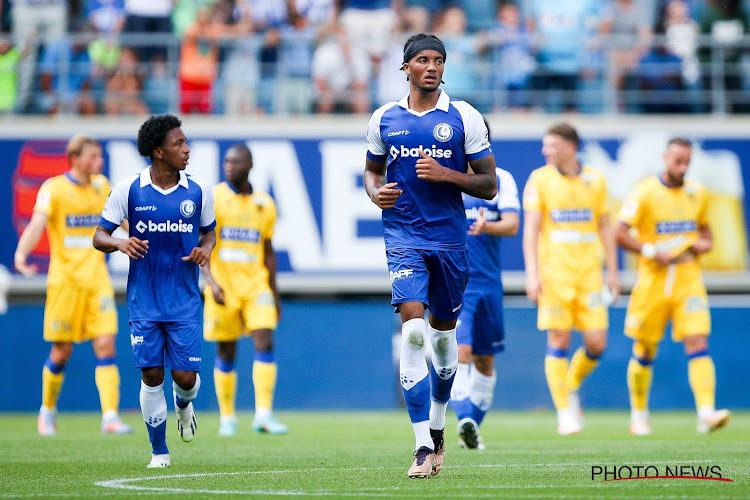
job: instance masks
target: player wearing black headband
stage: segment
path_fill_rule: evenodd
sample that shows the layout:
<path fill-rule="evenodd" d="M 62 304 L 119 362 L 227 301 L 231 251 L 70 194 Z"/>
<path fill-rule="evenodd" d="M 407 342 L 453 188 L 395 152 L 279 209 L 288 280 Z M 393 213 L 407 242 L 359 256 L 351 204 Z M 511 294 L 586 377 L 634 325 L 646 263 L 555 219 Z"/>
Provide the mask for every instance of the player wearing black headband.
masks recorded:
<path fill-rule="evenodd" d="M 371 199 L 382 211 L 386 251 L 392 286 L 392 304 L 401 315 L 402 335 L 400 362 L 400 378 L 408 411 L 416 437 L 414 460 L 407 474 L 413 478 L 426 478 L 437 474 L 443 465 L 445 453 L 444 438 L 445 414 L 457 366 L 456 322 L 463 303 L 463 294 L 468 278 L 467 226 L 461 192 L 483 199 L 492 199 L 497 191 L 494 157 L 489 144 L 487 129 L 479 112 L 466 102 L 451 99 L 440 86 L 446 57 L 444 44 L 434 35 L 421 33 L 410 38 L 404 46 L 403 70 L 410 84 L 410 93 L 398 102 L 391 102 L 376 110 L 370 121 L 367 134 L 368 148 L 363 184 Z M 433 351 L 431 367 L 425 364 L 425 336 L 429 339 Z M 429 324 L 424 321 L 425 309 L 429 309 Z M 467 173 L 467 163 L 471 165 L 473 173 Z"/>

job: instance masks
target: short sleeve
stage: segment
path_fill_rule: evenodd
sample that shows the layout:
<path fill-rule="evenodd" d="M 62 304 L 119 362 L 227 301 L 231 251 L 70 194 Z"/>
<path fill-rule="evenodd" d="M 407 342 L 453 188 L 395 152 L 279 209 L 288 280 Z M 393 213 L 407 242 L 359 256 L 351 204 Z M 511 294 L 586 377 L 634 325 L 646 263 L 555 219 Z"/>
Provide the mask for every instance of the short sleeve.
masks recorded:
<path fill-rule="evenodd" d="M 262 229 L 262 237 L 267 240 L 272 238 L 274 234 L 277 215 L 277 210 L 273 199 L 269 196 L 267 200 L 267 203 L 264 207 L 264 221 Z"/>
<path fill-rule="evenodd" d="M 460 112 L 464 126 L 464 148 L 466 156 L 469 161 L 477 160 L 492 154 L 489 138 L 489 133 L 481 114 L 469 104 L 462 101 L 455 101 L 451 103 Z"/>
<path fill-rule="evenodd" d="M 525 186 L 523 194 L 523 209 L 526 211 L 530 210 L 532 211 L 541 212 L 543 208 L 543 203 L 540 196 L 539 175 L 535 170 L 530 176 Z"/>
<path fill-rule="evenodd" d="M 202 195 L 202 206 L 200 220 L 200 229 L 205 232 L 212 230 L 216 225 L 213 189 L 201 185 Z"/>
<path fill-rule="evenodd" d="M 642 186 L 637 186 L 628 196 L 625 200 L 618 213 L 617 220 L 632 227 L 637 227 L 641 221 L 643 210 L 643 206 L 645 202 L 644 189 Z"/>
<path fill-rule="evenodd" d="M 381 162 L 385 160 L 387 156 L 387 146 L 383 140 L 381 134 L 380 125 L 383 114 L 395 103 L 390 103 L 389 105 L 385 105 L 374 112 L 369 122 L 366 137 L 368 147 L 367 156 L 370 159 L 377 162 Z"/>
<path fill-rule="evenodd" d="M 118 183 L 111 192 L 107 200 L 99 222 L 99 224 L 108 229 L 113 231 L 119 227 L 128 214 L 128 206 L 130 187 L 139 177 L 137 175 L 127 177 Z"/>
<path fill-rule="evenodd" d="M 498 209 L 501 214 L 505 212 L 520 212 L 520 204 L 517 185 L 513 177 L 507 170 L 497 169 L 498 177 L 499 194 L 498 195 Z"/>
<path fill-rule="evenodd" d="M 708 198 L 707 193 L 705 189 L 701 188 L 699 193 L 700 195 L 699 199 L 699 203 L 700 203 L 697 215 L 696 220 L 698 227 L 705 227 L 709 226 L 708 207 Z"/>
<path fill-rule="evenodd" d="M 43 183 L 37 194 L 36 202 L 33 211 L 42 213 L 48 216 L 48 217 L 52 215 L 53 207 L 53 192 L 51 179 L 49 179 Z"/>

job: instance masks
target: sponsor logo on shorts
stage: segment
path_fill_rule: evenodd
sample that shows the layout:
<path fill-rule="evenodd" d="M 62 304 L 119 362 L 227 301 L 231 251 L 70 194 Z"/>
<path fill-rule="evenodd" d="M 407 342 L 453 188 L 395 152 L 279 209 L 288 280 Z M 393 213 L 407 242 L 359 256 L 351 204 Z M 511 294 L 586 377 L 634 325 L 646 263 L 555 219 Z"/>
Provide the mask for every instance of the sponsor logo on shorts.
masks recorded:
<path fill-rule="evenodd" d="M 413 278 L 413 269 L 404 269 L 397 271 L 390 271 L 390 282 L 392 283 L 399 280 L 409 278 Z"/>
<path fill-rule="evenodd" d="M 452 312 L 455 312 L 459 310 L 462 306 L 462 304 L 459 304 L 458 306 L 452 309 Z"/>
<path fill-rule="evenodd" d="M 131 339 L 131 346 L 139 345 L 143 345 L 144 341 L 144 337 L 142 336 L 136 336 L 131 333 L 130 337 Z"/>
<path fill-rule="evenodd" d="M 192 362 L 201 362 L 201 357 L 190 356 L 188 359 Z"/>

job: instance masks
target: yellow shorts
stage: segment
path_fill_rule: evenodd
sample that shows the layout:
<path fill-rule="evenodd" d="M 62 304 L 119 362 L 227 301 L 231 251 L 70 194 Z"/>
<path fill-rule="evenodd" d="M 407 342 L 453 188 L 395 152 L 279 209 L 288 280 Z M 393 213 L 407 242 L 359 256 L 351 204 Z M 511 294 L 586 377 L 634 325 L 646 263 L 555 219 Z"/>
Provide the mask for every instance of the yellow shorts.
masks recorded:
<path fill-rule="evenodd" d="M 88 288 L 66 285 L 67 286 L 49 285 L 47 289 L 44 319 L 44 340 L 51 342 L 74 342 L 78 343 L 105 335 L 113 335 L 117 333 L 117 315 L 113 290 L 111 285 L 94 288 Z"/>
<path fill-rule="evenodd" d="M 629 337 L 647 343 L 656 344 L 662 340 L 668 320 L 672 321 L 672 340 L 681 341 L 689 335 L 709 335 L 711 326 L 707 294 L 698 264 L 693 261 L 682 264 L 674 264 L 659 272 L 647 271 L 639 273 L 637 281 L 631 293 L 625 320 L 625 334 Z"/>
<path fill-rule="evenodd" d="M 603 282 L 601 272 L 591 272 L 575 278 L 563 279 L 556 277 L 542 280 L 542 291 L 539 298 L 538 321 L 538 330 L 572 330 L 587 331 L 606 330 L 608 326 L 608 313 L 601 294 Z"/>
<path fill-rule="evenodd" d="M 243 297 L 238 298 L 225 291 L 225 299 L 226 305 L 222 306 L 216 303 L 211 292 L 210 287 L 206 287 L 204 294 L 205 298 L 204 311 L 204 338 L 208 341 L 236 341 L 244 335 L 250 335 L 254 330 L 267 329 L 275 330 L 277 325 L 277 313 L 275 301 L 272 291 L 267 287 L 257 289 L 256 293 Z"/>

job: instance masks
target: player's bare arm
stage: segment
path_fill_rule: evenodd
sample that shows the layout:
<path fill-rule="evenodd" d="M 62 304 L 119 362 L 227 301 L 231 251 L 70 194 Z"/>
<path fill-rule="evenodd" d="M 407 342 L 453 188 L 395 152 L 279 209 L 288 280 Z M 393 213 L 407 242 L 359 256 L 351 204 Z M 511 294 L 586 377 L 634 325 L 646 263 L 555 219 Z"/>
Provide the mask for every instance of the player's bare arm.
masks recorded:
<path fill-rule="evenodd" d="M 712 249 L 713 242 L 713 238 L 711 230 L 709 226 L 705 225 L 698 228 L 699 234 L 698 240 L 689 248 L 689 251 L 696 255 L 700 255 L 706 253 Z"/>
<path fill-rule="evenodd" d="M 397 183 L 386 183 L 385 178 L 386 162 L 375 162 L 367 157 L 363 181 L 364 186 L 369 197 L 379 208 L 384 209 L 393 208 L 393 207 L 403 191 L 397 187 Z"/>
<path fill-rule="evenodd" d="M 605 255 L 605 266 L 607 271 L 606 280 L 606 284 L 613 296 L 613 299 L 620 295 L 621 285 L 619 278 L 617 255 L 617 250 L 614 236 L 614 232 L 610 223 L 610 218 L 608 214 L 604 214 L 599 217 L 598 228 L 604 249 Z"/>
<path fill-rule="evenodd" d="M 494 155 L 490 155 L 480 159 L 469 162 L 473 173 L 464 173 L 443 166 L 433 158 L 420 151 L 421 158 L 416 161 L 416 170 L 418 178 L 432 182 L 447 182 L 456 185 L 464 192 L 472 196 L 483 199 L 492 199 L 497 193 L 497 181 L 495 167 Z"/>
<path fill-rule="evenodd" d="M 672 263 L 673 259 L 668 253 L 658 250 L 653 244 L 641 242 L 630 233 L 630 226 L 619 220 L 615 229 L 615 242 L 621 247 L 627 250 L 644 255 L 645 257 L 650 258 L 663 265 L 667 265 Z"/>
<path fill-rule="evenodd" d="M 524 226 L 522 244 L 526 275 L 526 292 L 528 299 L 537 304 L 542 287 L 538 272 L 538 246 L 539 234 L 541 227 L 541 214 L 533 210 L 525 210 L 524 215 Z"/>
<path fill-rule="evenodd" d="M 210 258 L 209 261 L 204 265 L 200 267 L 201 272 L 205 279 L 207 284 L 210 288 L 215 302 L 220 305 L 225 305 L 225 299 L 224 292 L 220 285 L 214 279 L 210 269 Z"/>
<path fill-rule="evenodd" d="M 266 239 L 264 243 L 264 265 L 268 271 L 269 281 L 269 285 L 273 293 L 277 312 L 277 319 L 281 319 L 281 302 L 276 280 L 277 268 L 277 258 L 270 239 Z"/>
<path fill-rule="evenodd" d="M 485 212 L 485 207 L 479 207 L 479 216 L 474 222 L 469 229 L 469 234 L 474 236 L 482 234 L 511 237 L 516 235 L 520 224 L 520 218 L 518 214 L 513 212 L 507 212 L 503 214 L 500 220 L 496 221 L 487 221 L 484 214 Z"/>
<path fill-rule="evenodd" d="M 211 253 L 216 243 L 216 234 L 214 229 L 201 233 L 200 246 L 193 248 L 188 256 L 181 257 L 183 261 L 192 261 L 200 266 L 204 266 L 209 261 Z"/>
<path fill-rule="evenodd" d="M 112 236 L 113 230 L 110 230 L 98 224 L 93 237 L 93 245 L 96 249 L 105 253 L 111 253 L 118 250 L 127 255 L 129 258 L 134 260 L 142 258 L 148 253 L 148 240 L 141 240 L 135 237 L 130 237 L 125 239 Z"/>
<path fill-rule="evenodd" d="M 38 270 L 37 266 L 28 264 L 27 259 L 30 254 L 41 238 L 48 220 L 48 216 L 41 212 L 35 211 L 32 216 L 30 223 L 24 230 L 19 240 L 17 248 L 14 255 L 14 263 L 16 270 L 26 277 L 33 276 Z"/>

